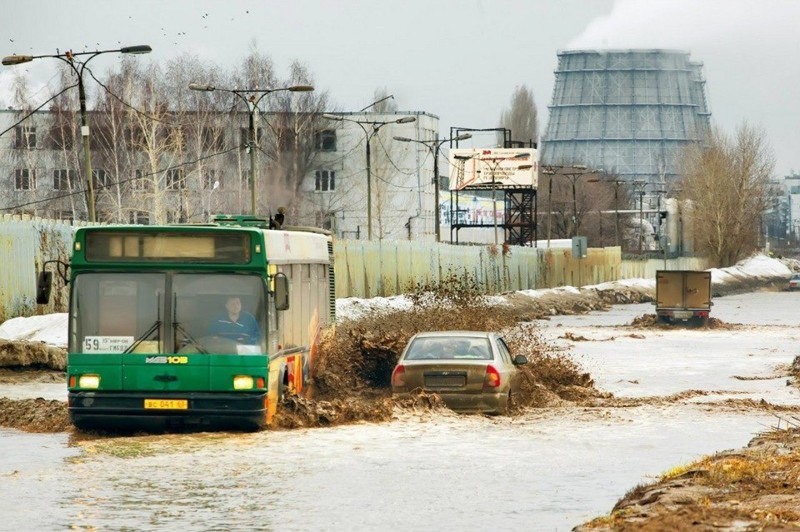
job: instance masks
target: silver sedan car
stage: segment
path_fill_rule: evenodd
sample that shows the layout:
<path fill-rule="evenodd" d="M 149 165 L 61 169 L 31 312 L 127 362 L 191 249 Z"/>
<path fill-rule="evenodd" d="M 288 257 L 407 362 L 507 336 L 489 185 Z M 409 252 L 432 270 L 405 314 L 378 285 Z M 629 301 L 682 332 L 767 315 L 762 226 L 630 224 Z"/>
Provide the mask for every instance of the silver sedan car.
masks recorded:
<path fill-rule="evenodd" d="M 408 396 L 420 390 L 438 394 L 449 408 L 457 411 L 505 414 L 514 397 L 519 391 L 521 375 L 517 367 L 529 362 L 524 355 L 513 356 L 503 339 L 497 333 L 466 331 L 441 331 L 420 333 L 412 337 L 398 361 L 391 378 L 393 393 L 398 396 Z"/>

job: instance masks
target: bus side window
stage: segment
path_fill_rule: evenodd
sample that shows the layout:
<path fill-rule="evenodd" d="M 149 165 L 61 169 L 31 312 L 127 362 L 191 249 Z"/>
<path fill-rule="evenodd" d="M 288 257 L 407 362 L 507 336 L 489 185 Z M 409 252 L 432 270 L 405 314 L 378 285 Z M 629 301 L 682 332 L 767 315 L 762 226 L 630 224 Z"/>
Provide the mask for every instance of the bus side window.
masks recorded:
<path fill-rule="evenodd" d="M 275 273 L 274 282 L 274 294 L 276 310 L 287 310 L 289 307 L 290 298 L 289 289 L 289 284 L 287 276 L 281 272 Z"/>

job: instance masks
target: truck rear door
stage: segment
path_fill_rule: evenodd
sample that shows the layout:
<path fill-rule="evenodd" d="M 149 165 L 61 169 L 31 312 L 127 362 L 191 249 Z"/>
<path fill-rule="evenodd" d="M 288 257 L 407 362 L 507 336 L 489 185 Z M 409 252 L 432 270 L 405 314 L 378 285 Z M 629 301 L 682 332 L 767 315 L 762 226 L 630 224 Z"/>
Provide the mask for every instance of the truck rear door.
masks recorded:
<path fill-rule="evenodd" d="M 709 309 L 711 302 L 711 272 L 700 271 L 698 272 L 686 272 L 685 281 L 685 307 L 692 309 Z"/>

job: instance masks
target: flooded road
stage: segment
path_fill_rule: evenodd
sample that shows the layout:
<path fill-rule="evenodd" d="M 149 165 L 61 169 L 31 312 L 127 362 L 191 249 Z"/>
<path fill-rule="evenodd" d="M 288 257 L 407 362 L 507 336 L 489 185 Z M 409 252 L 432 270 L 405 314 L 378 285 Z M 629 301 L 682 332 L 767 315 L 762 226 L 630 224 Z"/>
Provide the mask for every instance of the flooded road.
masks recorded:
<path fill-rule="evenodd" d="M 678 407 L 648 407 L 599 411 L 568 409 L 533 414 L 512 420 L 440 415 L 421 419 L 409 418 L 382 425 L 361 425 L 299 431 L 250 434 L 209 434 L 131 437 L 86 441 L 70 446 L 66 436 L 0 433 L 6 451 L 0 459 L 2 529 L 90 529 L 279 530 L 462 529 L 564 530 L 608 510 L 627 489 L 671 467 L 716 450 L 745 445 L 752 434 L 775 422 L 770 416 L 732 412 L 715 412 L 712 423 L 701 406 Z M 36 504 L 19 504 L 36 499 Z"/>
<path fill-rule="evenodd" d="M 777 417 L 766 410 L 721 400 L 746 398 L 800 408 L 800 396 L 780 372 L 796 355 L 800 310 L 781 293 L 718 298 L 712 315 L 725 321 L 758 325 L 726 330 L 631 329 L 618 326 L 652 310 L 652 305 L 618 306 L 606 313 L 556 318 L 540 324 L 545 336 L 572 349 L 573 356 L 590 371 L 600 387 L 623 397 L 665 396 L 688 390 L 702 390 L 705 395 L 626 408 L 562 408 L 530 411 L 521 417 L 485 417 L 448 414 L 404 414 L 390 423 L 249 434 L 209 434 L 121 437 L 81 441 L 65 434 L 38 435 L 0 429 L 0 529 L 201 530 L 420 530 L 441 529 L 566 530 L 594 516 L 607 513 L 624 492 L 674 467 L 715 451 L 744 446 L 753 435 L 776 425 Z M 25 392 L 0 386 L 0 396 L 25 396 Z M 60 393 L 56 385 L 39 384 L 36 392 Z M 573 342 L 563 339 L 566 330 L 588 340 Z"/>

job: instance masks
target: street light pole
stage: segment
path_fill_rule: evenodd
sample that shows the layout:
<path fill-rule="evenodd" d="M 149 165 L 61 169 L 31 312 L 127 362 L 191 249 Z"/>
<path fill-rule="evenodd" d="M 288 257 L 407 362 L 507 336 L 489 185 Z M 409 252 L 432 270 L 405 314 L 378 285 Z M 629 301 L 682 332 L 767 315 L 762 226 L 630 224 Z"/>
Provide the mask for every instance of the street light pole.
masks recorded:
<path fill-rule="evenodd" d="M 365 135 L 366 143 L 366 163 L 367 185 L 367 216 L 368 240 L 372 241 L 372 221 L 371 160 L 371 156 L 370 143 L 373 136 L 377 134 L 381 127 L 390 124 L 398 124 L 415 122 L 417 118 L 408 116 L 391 121 L 360 121 L 346 118 L 340 115 L 330 114 L 326 113 L 321 116 L 331 120 L 352 122 L 359 125 Z M 368 132 L 365 125 L 372 125 L 372 131 Z"/>
<path fill-rule="evenodd" d="M 646 182 L 640 181 L 635 181 L 634 184 L 636 186 L 639 197 L 639 208 L 638 241 L 638 253 L 641 254 L 643 250 L 643 202 L 644 190 L 646 186 Z"/>
<path fill-rule="evenodd" d="M 97 222 L 95 203 L 95 196 L 92 175 L 92 167 L 89 135 L 90 131 L 88 121 L 85 90 L 83 82 L 83 73 L 86 66 L 94 57 L 106 53 L 141 54 L 149 53 L 152 49 L 147 45 L 138 45 L 109 50 L 101 50 L 90 52 L 76 52 L 68 51 L 64 53 L 49 55 L 14 55 L 3 57 L 2 65 L 9 66 L 30 62 L 35 59 L 44 58 L 53 58 L 58 59 L 67 64 L 73 71 L 77 77 L 78 82 L 82 140 L 84 155 L 84 170 L 87 187 L 87 206 L 89 222 Z M 85 61 L 79 62 L 77 67 L 75 57 L 89 55 Z"/>
<path fill-rule="evenodd" d="M 464 133 L 454 137 L 438 140 L 425 141 L 398 136 L 392 137 L 396 140 L 402 142 L 415 142 L 423 145 L 430 150 L 433 157 L 434 171 L 434 192 L 435 214 L 434 221 L 435 241 L 440 243 L 440 214 L 439 210 L 440 206 L 440 183 L 438 159 L 441 146 L 446 142 L 466 140 L 473 136 L 469 133 Z"/>
<path fill-rule="evenodd" d="M 297 92 L 309 92 L 314 90 L 314 86 L 306 85 L 298 85 L 280 88 L 268 89 L 233 89 L 217 87 L 207 84 L 190 83 L 189 90 L 212 92 L 217 90 L 233 94 L 245 103 L 248 109 L 248 136 L 250 169 L 251 215 L 257 216 L 257 174 L 258 170 L 257 161 L 257 148 L 258 144 L 257 131 L 255 124 L 255 115 L 258 110 L 258 105 L 263 98 L 269 94 L 282 91 Z"/>
<path fill-rule="evenodd" d="M 550 172 L 548 179 L 548 211 L 547 244 L 547 248 L 550 249 L 551 233 L 551 225 L 552 203 L 552 185 L 554 176 L 554 172 Z"/>
<path fill-rule="evenodd" d="M 619 212 L 618 191 L 621 181 L 615 179 L 614 184 L 614 191 L 615 213 L 615 236 L 616 246 L 619 247 L 620 245 L 620 239 L 619 216 Z"/>

